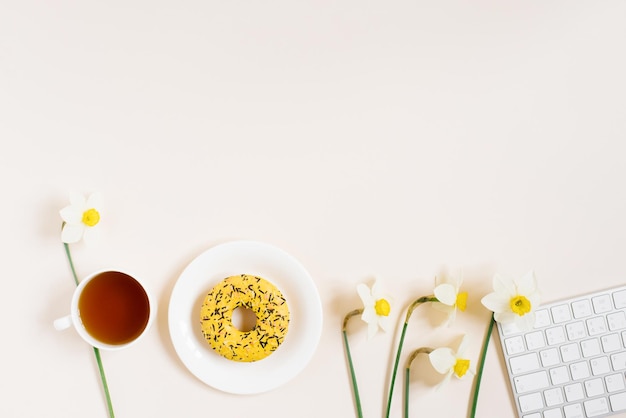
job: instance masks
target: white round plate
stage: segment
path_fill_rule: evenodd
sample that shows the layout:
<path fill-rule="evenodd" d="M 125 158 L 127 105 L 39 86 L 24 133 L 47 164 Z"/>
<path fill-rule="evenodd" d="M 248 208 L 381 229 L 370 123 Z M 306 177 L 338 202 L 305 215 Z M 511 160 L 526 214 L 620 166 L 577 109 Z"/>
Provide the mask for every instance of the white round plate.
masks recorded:
<path fill-rule="evenodd" d="M 264 243 L 249 241 L 236 241 L 216 246 L 201 254 L 188 265 L 177 280 L 171 295 L 168 314 L 170 334 L 177 354 L 188 369 L 203 382 L 221 391 L 237 394 L 257 394 L 274 389 L 294 378 L 308 363 L 317 347 L 322 329 L 322 310 L 318 291 L 310 275 L 296 259 L 282 250 Z M 275 284 L 285 296 L 290 310 L 290 322 L 288 332 L 283 342 L 274 353 L 262 360 L 255 362 L 236 362 L 222 357 L 211 348 L 202 336 L 200 322 L 200 309 L 206 295 L 215 285 L 227 277 L 239 274 L 258 275 Z"/>

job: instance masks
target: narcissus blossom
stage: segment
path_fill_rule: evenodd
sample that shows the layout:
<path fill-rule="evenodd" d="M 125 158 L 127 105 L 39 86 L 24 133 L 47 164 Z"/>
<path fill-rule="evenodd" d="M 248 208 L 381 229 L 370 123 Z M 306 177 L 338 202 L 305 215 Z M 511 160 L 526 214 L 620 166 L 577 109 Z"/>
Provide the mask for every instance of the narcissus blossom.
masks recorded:
<path fill-rule="evenodd" d="M 430 362 L 435 370 L 439 373 L 445 375 L 443 381 L 437 386 L 439 388 L 447 384 L 451 377 L 453 375 L 460 379 L 464 378 L 467 374 L 474 375 L 470 360 L 465 357 L 465 352 L 468 345 L 468 340 L 466 336 L 464 336 L 456 352 L 449 348 L 446 347 L 434 349 L 429 355 Z"/>
<path fill-rule="evenodd" d="M 434 296 L 437 298 L 438 302 L 433 302 L 432 306 L 436 309 L 446 313 L 447 317 L 445 325 L 451 325 L 454 321 L 456 317 L 457 309 L 461 311 L 465 311 L 467 303 L 468 293 L 460 290 L 463 280 L 460 274 L 459 275 L 443 279 L 437 278 L 436 285 L 434 292 Z"/>
<path fill-rule="evenodd" d="M 521 278 L 516 280 L 502 277 L 498 275 L 494 276 L 493 281 L 493 292 L 483 297 L 481 301 L 486 308 L 494 312 L 494 319 L 503 324 L 509 324 L 513 323 L 521 330 L 528 330 L 532 328 L 535 322 L 535 309 L 540 305 L 540 295 L 535 277 L 533 272 L 530 272 Z"/>
<path fill-rule="evenodd" d="M 372 338 L 377 332 L 379 328 L 385 331 L 388 329 L 390 321 L 389 315 L 391 311 L 390 299 L 381 293 L 378 282 L 375 282 L 371 289 L 365 284 L 359 284 L 357 287 L 357 291 L 364 305 L 363 312 L 361 316 L 362 320 L 368 324 L 368 338 Z"/>
<path fill-rule="evenodd" d="M 94 193 L 86 198 L 82 195 L 78 193 L 70 193 L 70 205 L 65 207 L 60 211 L 60 215 L 64 222 L 61 237 L 63 242 L 68 243 L 73 243 L 77 242 L 83 237 L 88 240 L 94 229 L 99 223 L 100 219 L 100 212 L 102 205 L 102 197 L 100 193 Z"/>

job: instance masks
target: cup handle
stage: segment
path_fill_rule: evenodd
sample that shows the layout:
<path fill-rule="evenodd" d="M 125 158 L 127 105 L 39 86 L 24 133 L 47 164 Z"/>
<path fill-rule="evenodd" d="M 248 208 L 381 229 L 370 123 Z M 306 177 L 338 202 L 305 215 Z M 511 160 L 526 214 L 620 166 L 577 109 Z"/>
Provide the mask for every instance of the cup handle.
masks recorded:
<path fill-rule="evenodd" d="M 69 315 L 56 319 L 53 323 L 53 325 L 56 330 L 64 330 L 68 328 L 72 325 L 72 320 L 71 315 Z"/>

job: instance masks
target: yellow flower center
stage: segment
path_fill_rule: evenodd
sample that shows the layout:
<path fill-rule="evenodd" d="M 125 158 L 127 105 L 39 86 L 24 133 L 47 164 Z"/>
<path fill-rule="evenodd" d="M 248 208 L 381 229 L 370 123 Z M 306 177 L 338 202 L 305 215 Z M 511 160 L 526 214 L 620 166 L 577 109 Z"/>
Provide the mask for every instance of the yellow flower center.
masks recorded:
<path fill-rule="evenodd" d="M 100 216 L 98 211 L 93 208 L 92 208 L 90 209 L 89 209 L 83 213 L 82 222 L 86 225 L 90 227 L 97 225 L 100 219 Z"/>
<path fill-rule="evenodd" d="M 470 360 L 464 359 L 457 359 L 455 364 L 454 367 L 454 372 L 459 378 L 464 376 L 467 372 L 469 370 L 470 364 Z"/>
<path fill-rule="evenodd" d="M 468 292 L 459 292 L 457 295 L 455 304 L 458 309 L 465 312 L 467 305 Z"/>
<path fill-rule="evenodd" d="M 511 298 L 510 303 L 511 311 L 518 315 L 523 316 L 531 311 L 531 303 L 526 297 L 521 295 L 518 295 Z"/>
<path fill-rule="evenodd" d="M 388 316 L 390 312 L 390 306 L 389 302 L 385 299 L 380 299 L 376 301 L 375 306 L 375 311 L 378 316 Z"/>

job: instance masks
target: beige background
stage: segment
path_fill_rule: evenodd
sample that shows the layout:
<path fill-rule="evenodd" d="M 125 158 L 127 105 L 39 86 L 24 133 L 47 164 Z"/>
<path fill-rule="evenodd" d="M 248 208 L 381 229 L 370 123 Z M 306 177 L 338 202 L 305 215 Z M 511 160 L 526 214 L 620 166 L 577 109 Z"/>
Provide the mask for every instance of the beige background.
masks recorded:
<path fill-rule="evenodd" d="M 158 299 L 158 319 L 145 339 L 126 351 L 102 354 L 117 417 L 352 417 L 354 409 L 340 331 L 342 315 L 360 305 L 355 286 L 377 279 L 394 298 L 392 315 L 398 327 L 367 342 L 365 325 L 350 323 L 350 335 L 366 417 L 383 415 L 388 373 L 405 308 L 414 298 L 431 293 L 435 276 L 459 267 L 465 271 L 470 307 L 451 328 L 439 329 L 431 307 L 419 308 L 411 322 L 405 349 L 454 344 L 464 332 L 471 337 L 470 355 L 476 360 L 490 314 L 478 302 L 490 289 L 494 272 L 516 277 L 534 269 L 546 301 L 625 283 L 626 220 L 624 141 L 626 134 L 626 1 L 612 1 L 352 1 L 19 1 L 0 0 L 0 161 L 4 230 L 1 247 L 3 340 L 0 364 L 0 417 L 107 417 L 93 352 L 71 331 L 57 333 L 50 323 L 68 310 L 73 284 L 61 243 L 58 210 L 67 204 L 68 191 L 102 191 L 106 200 L 99 241 L 72 247 L 79 275 L 110 266 L 134 270 L 146 280 Z M 308 367 L 287 385 L 263 395 L 235 396 L 216 391 L 191 375 L 175 354 L 167 326 L 168 299 L 178 276 L 192 259 L 215 244 L 237 239 L 252 239 L 276 245 L 298 258 L 314 277 L 324 308 L 324 327 L 319 346 Z M 466 417 L 472 382 L 453 380 L 444 391 L 432 392 L 438 377 L 423 359 L 411 379 L 412 416 Z M 481 418 L 512 417 L 514 412 L 495 338 L 489 350 L 478 413 Z M 396 388 L 393 416 L 401 416 L 401 385 Z"/>

